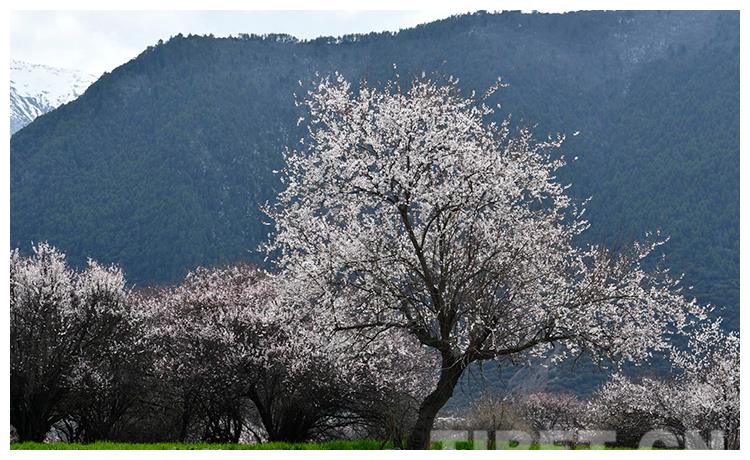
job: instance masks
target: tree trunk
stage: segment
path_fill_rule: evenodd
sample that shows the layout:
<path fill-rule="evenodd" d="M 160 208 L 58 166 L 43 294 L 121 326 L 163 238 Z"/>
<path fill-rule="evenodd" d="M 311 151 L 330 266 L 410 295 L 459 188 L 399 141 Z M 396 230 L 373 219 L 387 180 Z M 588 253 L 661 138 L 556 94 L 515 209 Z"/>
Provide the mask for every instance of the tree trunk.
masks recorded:
<path fill-rule="evenodd" d="M 15 411 L 11 411 L 11 423 L 16 429 L 19 441 L 26 441 L 43 442 L 52 425 L 44 414 L 37 415 L 31 411 L 24 411 L 19 410 Z"/>
<path fill-rule="evenodd" d="M 434 391 L 427 396 L 420 406 L 419 409 L 417 420 L 410 433 L 407 442 L 407 449 L 430 449 L 430 436 L 435 418 L 439 411 L 447 402 L 452 397 L 454 389 L 458 382 L 466 365 L 460 360 L 447 359 L 443 357 L 443 366 L 438 383 Z"/>
<path fill-rule="evenodd" d="M 54 394 L 50 395 L 39 393 L 30 396 L 18 395 L 11 393 L 10 416 L 11 425 L 15 426 L 18 437 L 20 441 L 28 441 L 43 442 L 47 434 L 54 423 L 52 416 L 52 408 L 60 398 L 55 398 Z"/>

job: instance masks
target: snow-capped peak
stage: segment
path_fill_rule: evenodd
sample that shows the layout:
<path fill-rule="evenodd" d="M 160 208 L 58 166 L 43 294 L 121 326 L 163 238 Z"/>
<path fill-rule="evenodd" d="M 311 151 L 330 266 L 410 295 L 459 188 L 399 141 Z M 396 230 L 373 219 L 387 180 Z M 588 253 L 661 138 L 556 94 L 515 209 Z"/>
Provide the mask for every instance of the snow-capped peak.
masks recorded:
<path fill-rule="evenodd" d="M 10 108 L 11 124 L 11 134 L 29 123 L 38 116 L 54 109 L 63 104 L 71 101 L 81 95 L 96 78 L 94 75 L 79 71 L 29 63 L 24 61 L 12 60 L 10 64 L 10 88 L 11 104 Z"/>

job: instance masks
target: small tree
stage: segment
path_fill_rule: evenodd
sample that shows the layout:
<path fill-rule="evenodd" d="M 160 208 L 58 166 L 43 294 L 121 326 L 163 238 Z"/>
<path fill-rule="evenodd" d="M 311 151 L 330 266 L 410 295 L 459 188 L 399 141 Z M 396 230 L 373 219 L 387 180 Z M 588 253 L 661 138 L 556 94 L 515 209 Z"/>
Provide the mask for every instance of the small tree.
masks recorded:
<path fill-rule="evenodd" d="M 424 77 L 415 80 L 407 90 L 393 83 L 378 91 L 363 83 L 355 93 L 340 74 L 334 79 L 324 78 L 304 102 L 309 112 L 309 134 L 299 149 L 287 152 L 283 180 L 287 188 L 278 196 L 278 205 L 265 210 L 276 221 L 276 235 L 267 248 L 280 254 L 277 265 L 294 281 L 299 295 L 332 312 L 331 327 L 373 336 L 386 329 L 400 328 L 440 354 L 440 380 L 422 402 L 407 444 L 411 448 L 428 448 L 433 421 L 470 363 L 483 360 L 518 360 L 529 354 L 544 354 L 556 344 L 571 353 L 589 352 L 596 358 L 641 360 L 668 346 L 667 331 L 676 332 L 689 325 L 691 313 L 700 318 L 704 311 L 681 296 L 676 281 L 663 270 L 645 271 L 640 264 L 661 242 L 639 243 L 620 255 L 599 247 L 580 249 L 572 242 L 588 226 L 554 175 L 565 161 L 550 154 L 563 140 L 559 138 L 536 142 L 527 128 L 513 135 L 508 119 L 499 124 L 485 120 L 493 113 L 484 103 L 461 95 L 455 79 L 443 85 Z"/>
<path fill-rule="evenodd" d="M 646 379 L 640 382 L 634 381 L 620 374 L 616 374 L 596 391 L 588 405 L 589 423 L 591 428 L 601 430 L 611 430 L 616 432 L 616 445 L 636 448 L 645 434 L 651 430 L 666 428 L 663 419 L 656 410 L 653 391 L 660 391 L 667 388 L 660 379 Z"/>
<path fill-rule="evenodd" d="M 28 257 L 22 256 L 18 250 L 11 252 L 10 263 L 11 423 L 16 429 L 21 440 L 43 441 L 51 426 L 68 415 L 62 404 L 74 389 L 73 372 L 80 360 L 103 349 L 112 335 L 116 335 L 127 313 L 125 281 L 121 271 L 115 267 L 104 267 L 90 260 L 85 271 L 78 272 L 66 266 L 65 255 L 45 242 L 32 247 L 34 253 Z"/>
<path fill-rule="evenodd" d="M 471 403 L 469 407 L 463 412 L 461 419 L 463 424 L 462 428 L 477 430 L 524 430 L 528 428 L 528 425 L 520 416 L 516 401 L 511 395 L 487 393 L 483 394 Z"/>
<path fill-rule="evenodd" d="M 266 291 L 268 286 L 260 281 L 264 274 L 249 265 L 212 270 L 200 268 L 188 274 L 183 282 L 174 286 L 143 293 L 139 301 L 147 326 L 148 340 L 156 350 L 155 373 L 161 383 L 156 391 L 163 400 L 178 412 L 177 438 L 182 441 L 194 439 L 217 442 L 237 442 L 245 425 L 247 415 L 246 400 L 248 389 L 257 379 L 259 363 L 268 360 L 269 346 L 263 346 L 264 341 L 274 336 L 274 327 L 279 319 L 269 308 L 271 300 Z"/>
<path fill-rule="evenodd" d="M 724 448 L 729 449 L 740 449 L 739 429 L 740 425 L 740 340 L 738 332 L 727 332 L 722 329 L 720 320 L 703 325 L 690 336 L 688 347 L 675 349 L 672 356 L 675 366 L 684 372 L 678 379 L 684 389 L 682 404 L 678 403 L 673 407 L 684 408 L 682 417 L 688 428 L 699 430 L 706 440 L 713 430 L 722 430 L 724 437 Z"/>
<path fill-rule="evenodd" d="M 690 437 L 699 434 L 701 443 L 711 440 L 717 430 L 723 437 L 723 449 L 739 449 L 739 338 L 738 334 L 723 332 L 718 321 L 704 324 L 691 335 L 687 347 L 673 347 L 672 356 L 675 374 L 667 378 L 645 377 L 633 380 L 620 374 L 615 375 L 598 390 L 591 404 L 592 423 L 601 427 L 617 431 L 619 444 L 635 447 L 645 433 L 654 429 L 668 430 L 680 444 L 685 445 L 695 441 Z"/>
<path fill-rule="evenodd" d="M 541 435 L 546 431 L 561 431 L 574 432 L 585 427 L 585 419 L 586 413 L 584 404 L 580 401 L 576 395 L 567 393 L 552 393 L 541 392 L 519 396 L 515 402 L 520 416 L 536 433 L 538 441 L 543 441 Z M 575 444 L 575 438 L 568 441 Z"/>
<path fill-rule="evenodd" d="M 115 314 L 120 318 L 109 321 L 113 327 L 102 342 L 97 347 L 86 347 L 78 357 L 65 382 L 71 390 L 64 400 L 63 409 L 66 415 L 65 425 L 73 429 L 69 434 L 69 441 L 91 442 L 97 440 L 117 440 L 121 434 L 120 429 L 136 418 L 135 408 L 143 397 L 148 375 L 151 371 L 152 356 L 142 333 L 141 318 L 131 309 L 132 303 L 128 300 L 121 310 Z"/>

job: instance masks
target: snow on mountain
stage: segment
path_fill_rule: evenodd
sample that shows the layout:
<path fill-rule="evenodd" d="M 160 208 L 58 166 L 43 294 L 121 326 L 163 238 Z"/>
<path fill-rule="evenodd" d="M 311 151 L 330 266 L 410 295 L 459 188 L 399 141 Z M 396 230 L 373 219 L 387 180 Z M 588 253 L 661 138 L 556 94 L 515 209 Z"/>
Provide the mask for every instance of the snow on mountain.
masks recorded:
<path fill-rule="evenodd" d="M 84 92 L 88 86 L 96 80 L 95 76 L 83 72 L 12 60 L 10 66 L 10 128 L 12 134 L 28 124 L 37 117 L 58 107 L 76 98 Z"/>

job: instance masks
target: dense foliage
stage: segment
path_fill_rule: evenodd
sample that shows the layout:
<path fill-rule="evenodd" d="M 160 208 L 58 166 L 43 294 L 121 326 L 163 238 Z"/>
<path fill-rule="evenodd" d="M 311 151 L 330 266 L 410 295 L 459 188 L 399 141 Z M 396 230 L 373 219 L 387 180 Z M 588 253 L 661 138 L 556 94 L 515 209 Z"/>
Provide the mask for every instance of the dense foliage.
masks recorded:
<path fill-rule="evenodd" d="M 28 253 L 32 241 L 49 240 L 67 253 L 72 264 L 82 267 L 88 257 L 122 266 L 129 279 L 139 285 L 177 281 L 195 266 L 261 259 L 254 251 L 270 231 L 259 208 L 282 188 L 274 171 L 283 167 L 282 147 L 294 145 L 306 132 L 295 122 L 308 114 L 294 103 L 294 92 L 303 92 L 316 73 L 328 74 L 337 69 L 352 82 L 366 77 L 374 87 L 399 73 L 405 82 L 424 71 L 455 75 L 466 94 L 489 87 L 499 74 L 511 86 L 499 92 L 498 121 L 511 112 L 515 124 L 536 123 L 535 132 L 561 131 L 569 134 L 563 150 L 573 161 L 560 177 L 573 183 L 572 197 L 592 197 L 586 216 L 593 225 L 586 238 L 615 247 L 658 228 L 672 239 L 663 249 L 674 273 L 683 273 L 699 299 L 725 307 L 726 327 L 738 329 L 739 309 L 739 15 L 731 12 L 619 12 L 563 14 L 484 13 L 455 17 L 400 32 L 299 41 L 287 36 L 217 38 L 180 35 L 146 50 L 140 56 L 103 76 L 79 99 L 41 117 L 11 139 L 11 244 Z M 573 372 L 551 378 L 553 385 L 581 390 L 591 387 L 590 372 Z"/>

